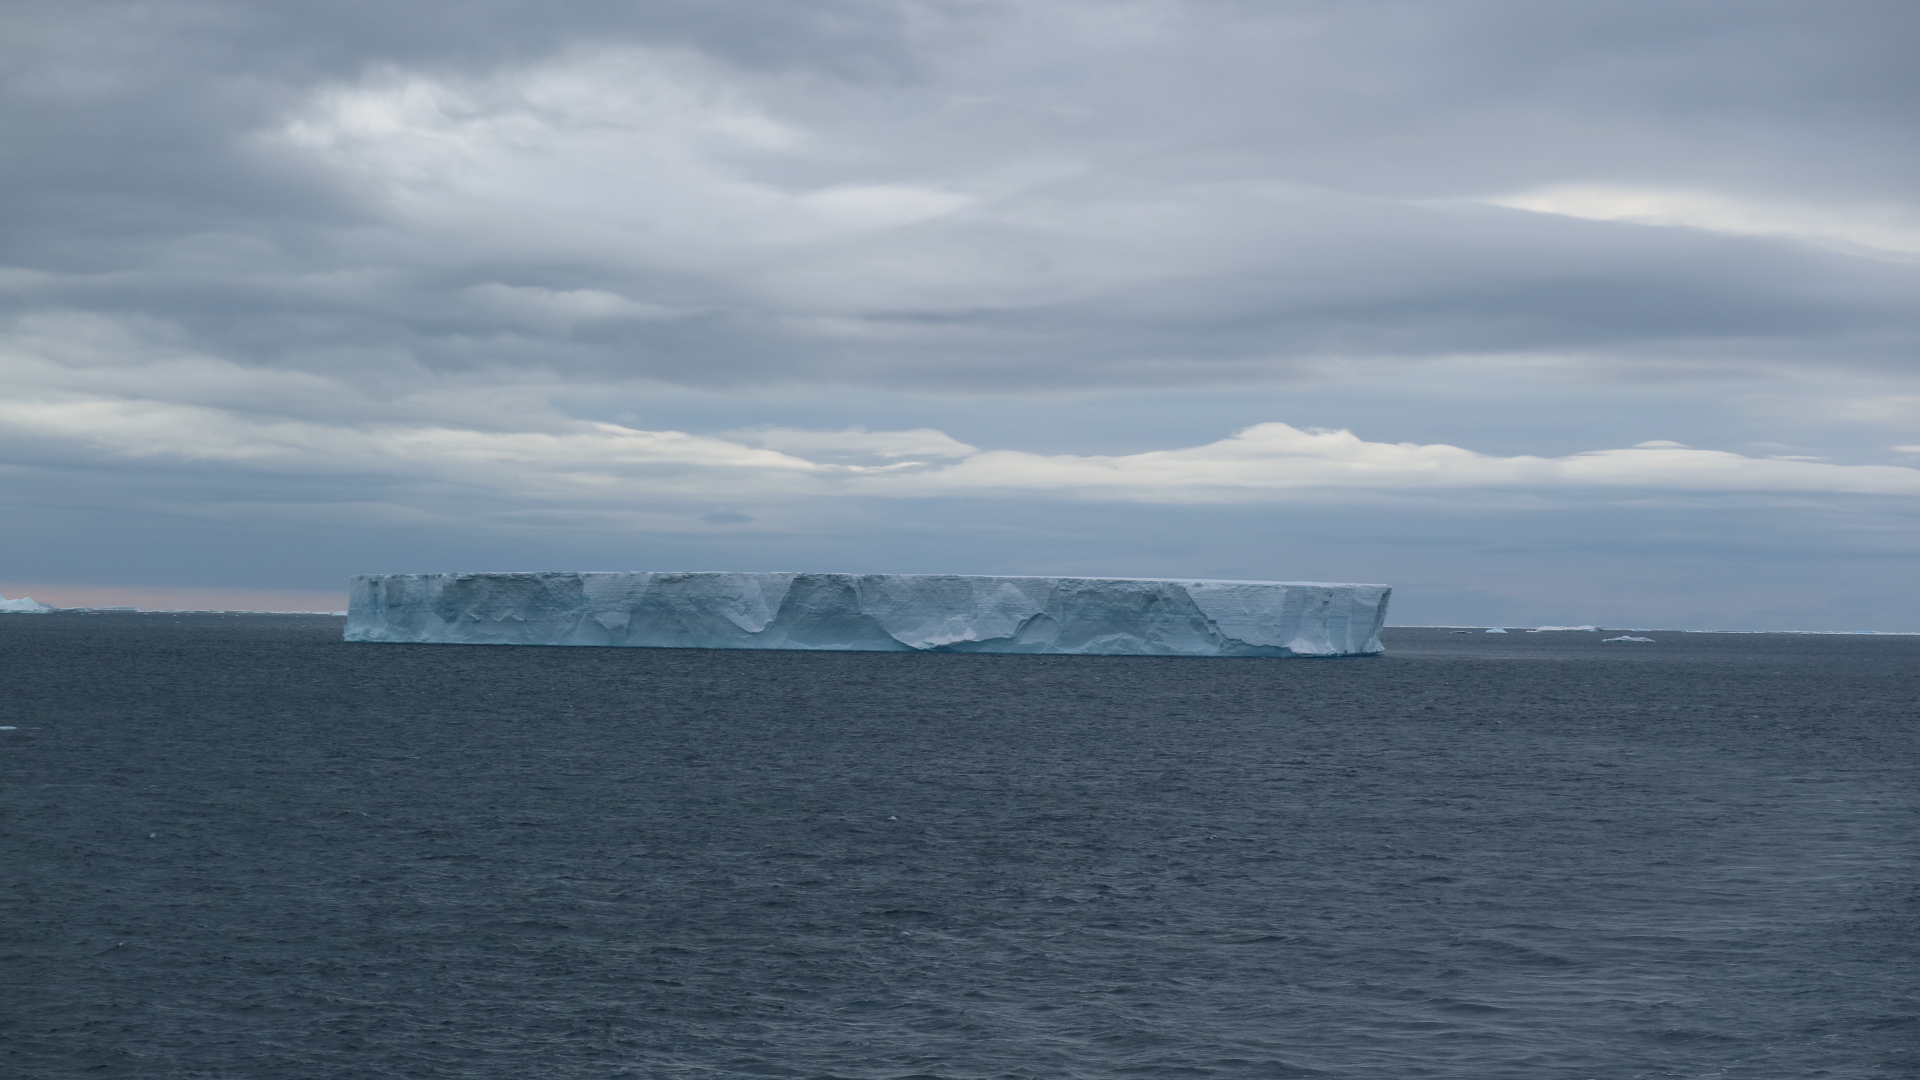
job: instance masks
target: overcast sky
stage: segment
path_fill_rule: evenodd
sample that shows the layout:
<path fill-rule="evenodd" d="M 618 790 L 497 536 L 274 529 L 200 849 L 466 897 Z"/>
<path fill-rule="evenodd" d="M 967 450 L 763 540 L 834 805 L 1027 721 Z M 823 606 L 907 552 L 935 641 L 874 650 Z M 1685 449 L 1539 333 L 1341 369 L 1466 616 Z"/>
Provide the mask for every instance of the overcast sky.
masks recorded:
<path fill-rule="evenodd" d="M 697 569 L 1099 574 L 1386 582 L 1397 586 L 1391 622 L 1920 631 L 1920 63 L 1920 5 L 1890 2 L 1087 0 L 391 0 L 56 2 L 1 4 L 0 591 L 217 587 L 339 594 L 349 573 L 545 569 Z"/>

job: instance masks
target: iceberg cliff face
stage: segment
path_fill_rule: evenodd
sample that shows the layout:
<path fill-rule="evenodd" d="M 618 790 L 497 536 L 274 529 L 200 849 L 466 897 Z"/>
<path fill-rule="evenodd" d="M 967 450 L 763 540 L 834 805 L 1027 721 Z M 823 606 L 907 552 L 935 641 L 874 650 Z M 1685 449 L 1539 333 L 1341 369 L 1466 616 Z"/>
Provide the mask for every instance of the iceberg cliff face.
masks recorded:
<path fill-rule="evenodd" d="M 1390 589 L 1382 585 L 1188 580 L 781 573 L 687 573 L 603 572 L 370 575 L 352 579 L 347 641 L 706 648 L 1210 656 L 1344 656 L 1377 654 Z"/>

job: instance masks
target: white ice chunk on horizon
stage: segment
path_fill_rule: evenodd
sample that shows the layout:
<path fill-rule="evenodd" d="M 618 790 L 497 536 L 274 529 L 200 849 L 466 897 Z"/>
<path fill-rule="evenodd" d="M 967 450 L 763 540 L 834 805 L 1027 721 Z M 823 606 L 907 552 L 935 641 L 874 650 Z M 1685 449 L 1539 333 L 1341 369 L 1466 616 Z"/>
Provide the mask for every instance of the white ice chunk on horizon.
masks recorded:
<path fill-rule="evenodd" d="M 1491 634 L 1506 634 L 1508 631 L 1503 628 L 1496 627 L 1487 629 L 1484 633 Z"/>
<path fill-rule="evenodd" d="M 0 596 L 0 613 L 35 613 L 39 614 L 50 613 L 55 610 L 52 606 L 40 603 L 27 596 L 11 599 Z"/>
<path fill-rule="evenodd" d="M 1625 642 L 1655 643 L 1655 639 L 1644 637 L 1628 635 L 1624 635 L 1618 637 L 1602 639 L 1602 643 Z"/>
<path fill-rule="evenodd" d="M 1133 655 L 1323 657 L 1377 655 L 1391 589 L 1383 584 L 998 576 L 775 573 L 553 572 L 372 575 L 352 578 L 346 640 L 363 642 L 629 646 L 634 647 Z"/>
<path fill-rule="evenodd" d="M 1549 632 L 1564 632 L 1597 631 L 1599 627 L 1591 625 L 1582 625 L 1580 626 L 1541 626 L 1526 632 L 1530 633 Z"/>

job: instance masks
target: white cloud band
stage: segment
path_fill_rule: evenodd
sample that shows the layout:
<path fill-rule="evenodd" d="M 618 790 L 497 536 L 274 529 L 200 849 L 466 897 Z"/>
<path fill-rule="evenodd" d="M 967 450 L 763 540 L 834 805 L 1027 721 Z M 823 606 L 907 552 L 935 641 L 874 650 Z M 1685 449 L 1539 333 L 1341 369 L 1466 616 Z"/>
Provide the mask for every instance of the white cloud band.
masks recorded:
<path fill-rule="evenodd" d="M 351 425 L 253 416 L 205 406 L 63 394 L 0 402 L 0 435 L 41 445 L 38 456 L 82 454 L 96 465 L 132 460 L 235 467 L 283 474 L 344 475 L 452 482 L 506 499 L 604 502 L 651 498 L 754 498 L 774 501 L 852 495 L 905 498 L 1009 495 L 1158 503 L 1215 504 L 1278 500 L 1302 493 L 1522 490 L 1544 494 L 1603 491 L 1778 492 L 1920 496 L 1920 469 L 1890 465 L 1845 465 L 1702 450 L 1661 442 L 1554 457 L 1488 455 L 1445 444 L 1368 442 L 1349 431 L 1301 430 L 1283 423 L 1263 423 L 1205 445 L 1124 455 L 1041 454 L 1012 450 L 978 450 L 934 430 L 813 432 L 776 428 L 723 438 L 570 420 L 541 431 L 486 430 L 442 424 Z"/>

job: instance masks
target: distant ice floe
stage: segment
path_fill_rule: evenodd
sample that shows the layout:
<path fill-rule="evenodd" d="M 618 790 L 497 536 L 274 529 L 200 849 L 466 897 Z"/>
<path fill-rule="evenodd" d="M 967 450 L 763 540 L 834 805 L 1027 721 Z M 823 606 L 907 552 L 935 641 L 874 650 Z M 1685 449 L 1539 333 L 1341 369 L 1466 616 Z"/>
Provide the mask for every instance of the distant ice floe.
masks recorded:
<path fill-rule="evenodd" d="M 40 603 L 29 597 L 10 599 L 0 596 L 0 613 L 46 614 L 55 610 L 52 606 Z"/>
<path fill-rule="evenodd" d="M 1630 642 L 1653 643 L 1655 639 L 1644 637 L 1628 635 L 1624 635 L 1612 638 L 1602 639 L 1603 643 L 1618 642 Z"/>
<path fill-rule="evenodd" d="M 1867 636 L 1920 637 L 1920 630 L 1895 631 L 1875 630 L 1764 630 L 1652 627 L 1616 628 L 1615 630 L 1633 633 L 1765 635 L 1784 636 Z M 1556 631 L 1600 631 L 1598 626 L 1543 626 L 1523 631 L 1529 633 Z M 1463 633 L 1454 625 L 1428 625 L 1400 624 L 1391 629 L 1448 629 Z M 1486 633 L 1509 633 L 1506 628 L 1489 628 Z"/>

